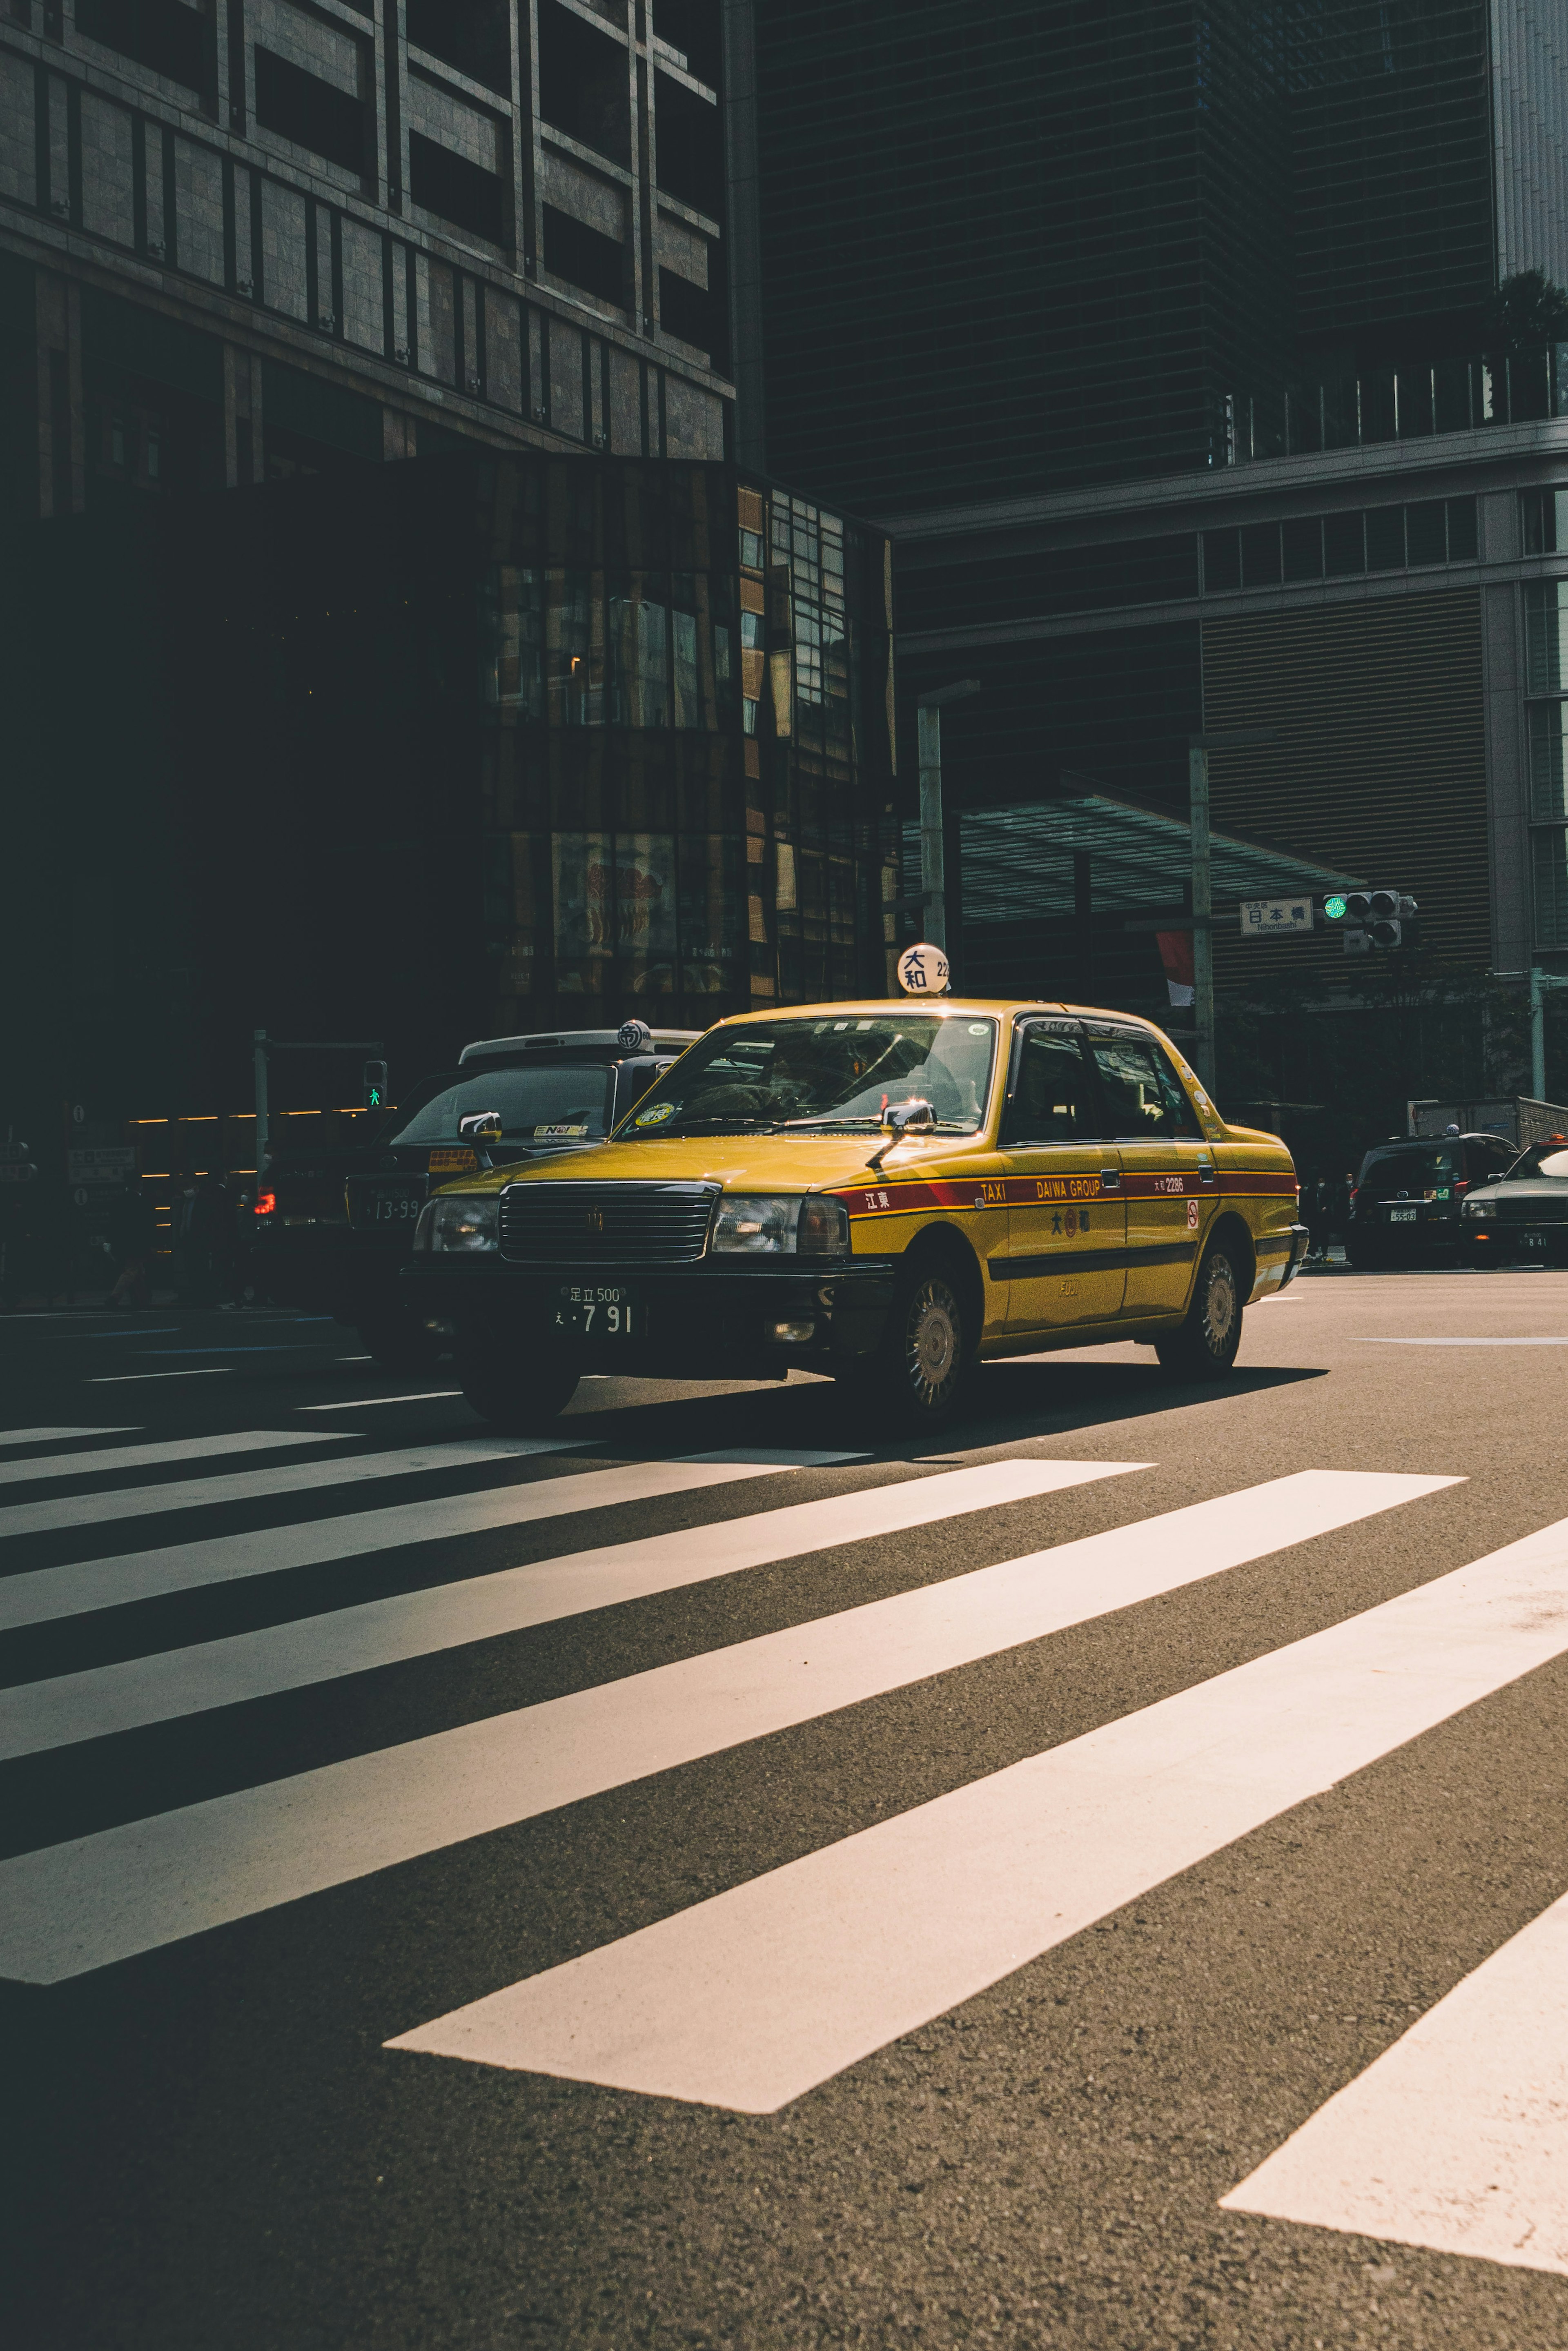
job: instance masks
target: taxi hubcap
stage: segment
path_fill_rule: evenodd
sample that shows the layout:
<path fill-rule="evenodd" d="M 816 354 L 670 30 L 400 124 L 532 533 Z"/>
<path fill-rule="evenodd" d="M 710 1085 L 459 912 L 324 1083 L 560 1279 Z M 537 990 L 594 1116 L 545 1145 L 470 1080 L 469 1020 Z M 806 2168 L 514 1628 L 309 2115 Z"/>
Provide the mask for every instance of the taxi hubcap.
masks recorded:
<path fill-rule="evenodd" d="M 923 1286 L 913 1303 L 907 1329 L 907 1359 L 911 1382 L 918 1395 L 926 1399 L 939 1394 L 952 1374 L 957 1350 L 957 1335 L 953 1301 L 944 1287 L 932 1281 Z"/>
<path fill-rule="evenodd" d="M 1205 1335 L 1210 1346 L 1217 1351 L 1222 1349 L 1228 1338 L 1236 1314 L 1236 1288 L 1234 1275 L 1228 1261 L 1221 1256 L 1212 1261 L 1204 1308 Z"/>

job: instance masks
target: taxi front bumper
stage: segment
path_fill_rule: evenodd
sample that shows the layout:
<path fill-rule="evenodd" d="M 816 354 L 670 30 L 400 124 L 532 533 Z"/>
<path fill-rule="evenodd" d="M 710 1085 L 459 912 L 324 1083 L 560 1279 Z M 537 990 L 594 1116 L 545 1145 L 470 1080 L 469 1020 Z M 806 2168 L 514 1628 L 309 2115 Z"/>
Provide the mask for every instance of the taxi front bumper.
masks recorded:
<path fill-rule="evenodd" d="M 470 1257 L 416 1254 L 403 1269 L 398 1287 L 422 1316 L 452 1321 L 461 1344 L 490 1338 L 549 1345 L 591 1370 L 615 1368 L 629 1375 L 699 1378 L 782 1376 L 791 1365 L 825 1371 L 875 1352 L 894 1301 L 895 1260 L 729 1264 L 714 1259 L 666 1268 L 636 1262 L 514 1266 L 487 1252 Z M 563 1330 L 557 1317 L 570 1306 L 570 1291 L 625 1290 L 633 1309 L 632 1333 Z"/>

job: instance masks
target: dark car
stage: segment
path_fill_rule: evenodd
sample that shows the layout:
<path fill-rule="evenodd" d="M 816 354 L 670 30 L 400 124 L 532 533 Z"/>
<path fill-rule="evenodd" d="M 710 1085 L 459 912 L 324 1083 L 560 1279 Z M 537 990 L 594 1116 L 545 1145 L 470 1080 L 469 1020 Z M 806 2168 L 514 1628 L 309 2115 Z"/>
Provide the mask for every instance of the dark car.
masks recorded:
<path fill-rule="evenodd" d="M 1346 1239 L 1347 1257 L 1356 1268 L 1381 1267 L 1457 1254 L 1460 1246 L 1461 1212 L 1468 1195 L 1479 1185 L 1491 1184 L 1518 1156 L 1514 1144 L 1494 1134 L 1469 1133 L 1431 1139 L 1394 1139 L 1367 1152 L 1351 1197 Z"/>
<path fill-rule="evenodd" d="M 516 1164 L 595 1146 L 698 1033 L 629 1022 L 622 1029 L 549 1033 L 477 1041 L 464 1048 L 457 1068 L 423 1080 L 367 1143 L 340 1148 L 286 1150 L 272 1155 L 258 1181 L 247 1273 L 258 1292 L 355 1326 L 371 1354 L 390 1370 L 418 1371 L 434 1359 L 442 1344 L 400 1295 L 397 1277 L 430 1189 L 485 1165 Z M 500 1136 L 478 1144 L 460 1135 L 460 1122 L 491 1113 L 500 1118 Z"/>
<path fill-rule="evenodd" d="M 1470 1195 L 1465 1202 L 1461 1224 L 1465 1256 L 1471 1264 L 1568 1263 L 1568 1136 L 1558 1134 L 1528 1148 L 1515 1159 L 1504 1177 Z"/>

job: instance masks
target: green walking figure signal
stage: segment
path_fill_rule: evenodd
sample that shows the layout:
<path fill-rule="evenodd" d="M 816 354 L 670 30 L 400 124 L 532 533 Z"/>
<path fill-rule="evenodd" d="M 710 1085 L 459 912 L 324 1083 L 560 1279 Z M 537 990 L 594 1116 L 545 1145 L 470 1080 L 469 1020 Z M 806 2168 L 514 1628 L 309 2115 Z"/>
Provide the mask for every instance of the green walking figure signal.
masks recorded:
<path fill-rule="evenodd" d="M 374 1111 L 383 1107 L 386 1100 L 388 1071 L 387 1062 L 379 1061 L 366 1061 L 363 1070 L 363 1097 L 365 1109 Z"/>

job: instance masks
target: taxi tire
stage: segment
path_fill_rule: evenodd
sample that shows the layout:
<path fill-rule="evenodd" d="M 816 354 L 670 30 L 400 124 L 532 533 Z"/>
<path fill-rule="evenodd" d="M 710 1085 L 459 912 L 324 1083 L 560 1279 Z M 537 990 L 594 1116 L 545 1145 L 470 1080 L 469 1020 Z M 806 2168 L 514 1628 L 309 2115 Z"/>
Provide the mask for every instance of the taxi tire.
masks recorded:
<path fill-rule="evenodd" d="M 1155 1343 L 1161 1368 L 1174 1376 L 1187 1380 L 1225 1378 L 1232 1369 L 1239 1345 L 1245 1301 L 1252 1285 L 1241 1274 L 1235 1243 L 1222 1234 L 1210 1240 L 1201 1261 L 1187 1313 L 1175 1332 Z"/>
<path fill-rule="evenodd" d="M 856 1384 L 862 1415 L 876 1426 L 897 1432 L 925 1432 L 945 1425 L 957 1407 L 970 1366 L 973 1347 L 959 1288 L 940 1259 L 929 1260 L 899 1275 L 882 1341 L 866 1368 L 869 1377 L 857 1374 Z"/>
<path fill-rule="evenodd" d="M 579 1372 L 536 1352 L 526 1339 L 502 1341 L 489 1334 L 466 1336 L 459 1334 L 455 1363 L 464 1396 L 477 1416 L 504 1435 L 519 1435 L 549 1426 L 564 1409 L 579 1385 Z"/>

